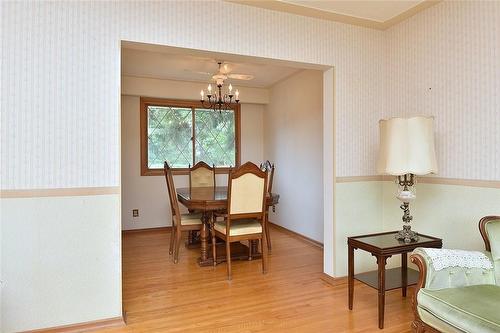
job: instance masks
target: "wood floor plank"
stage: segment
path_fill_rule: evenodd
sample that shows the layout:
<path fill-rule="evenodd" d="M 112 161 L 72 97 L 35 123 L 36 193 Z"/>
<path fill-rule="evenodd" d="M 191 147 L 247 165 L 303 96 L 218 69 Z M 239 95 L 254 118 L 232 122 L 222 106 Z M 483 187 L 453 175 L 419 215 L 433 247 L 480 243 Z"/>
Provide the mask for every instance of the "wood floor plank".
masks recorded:
<path fill-rule="evenodd" d="M 273 252 L 269 259 L 268 274 L 262 275 L 261 260 L 233 262 L 233 281 L 226 281 L 226 267 L 223 263 L 215 267 L 198 267 L 196 261 L 200 250 L 181 247 L 179 263 L 175 265 L 168 253 L 169 231 L 161 230 L 123 234 L 123 306 L 127 316 L 127 327 L 106 329 L 100 332 L 212 332 L 216 333 L 267 332 L 377 332 L 377 291 L 357 282 L 355 286 L 354 310 L 347 310 L 347 283 L 340 281 L 335 287 L 321 279 L 322 267 L 322 249 L 272 227 Z M 409 298 L 402 298 L 399 289 L 386 293 L 385 332 L 411 332 L 410 325 L 412 318 Z"/>

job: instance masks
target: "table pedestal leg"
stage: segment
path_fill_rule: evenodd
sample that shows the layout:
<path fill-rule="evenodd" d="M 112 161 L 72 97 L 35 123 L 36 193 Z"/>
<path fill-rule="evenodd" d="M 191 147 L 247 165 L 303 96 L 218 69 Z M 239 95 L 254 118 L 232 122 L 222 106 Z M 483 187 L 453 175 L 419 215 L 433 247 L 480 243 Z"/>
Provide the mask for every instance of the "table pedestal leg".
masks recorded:
<path fill-rule="evenodd" d="M 203 213 L 202 220 L 202 224 L 200 232 L 200 240 L 201 256 L 199 260 L 199 265 L 201 266 L 205 266 L 212 265 L 213 263 L 212 258 L 208 258 L 208 238 L 209 232 L 208 227 L 210 216 L 208 213 Z"/>
<path fill-rule="evenodd" d="M 258 254 L 258 245 L 257 240 L 251 240 L 250 243 L 252 256 L 254 256 Z M 261 246 L 263 246 L 262 244 Z"/>

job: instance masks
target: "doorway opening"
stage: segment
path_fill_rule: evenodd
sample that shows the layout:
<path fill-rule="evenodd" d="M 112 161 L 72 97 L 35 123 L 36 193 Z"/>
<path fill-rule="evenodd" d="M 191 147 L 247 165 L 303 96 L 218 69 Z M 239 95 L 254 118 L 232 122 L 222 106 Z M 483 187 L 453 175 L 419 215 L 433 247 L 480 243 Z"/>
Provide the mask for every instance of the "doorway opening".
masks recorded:
<path fill-rule="evenodd" d="M 287 261 L 292 267 L 305 258 L 318 269 L 331 274 L 333 267 L 334 115 L 334 71 L 332 66 L 303 63 L 131 42 L 122 42 L 121 98 L 121 174 L 123 252 L 123 306 L 129 317 L 134 315 L 134 304 L 139 299 L 149 299 L 152 295 L 173 292 L 158 304 L 148 303 L 152 307 L 171 306 L 169 300 L 194 299 L 200 296 L 194 287 L 208 280 L 216 284 L 225 283 L 225 267 L 199 267 L 197 257 L 201 256 L 195 233 L 184 235 L 178 264 L 174 264 L 168 250 L 171 221 L 171 211 L 162 164 L 165 159 L 174 160 L 178 163 L 174 177 L 175 188 L 190 187 L 185 165 L 193 165 L 209 143 L 224 147 L 228 137 L 234 136 L 234 156 L 231 149 L 218 153 L 238 165 L 249 161 L 257 165 L 266 160 L 275 164 L 273 191 L 280 195 L 279 203 L 270 212 L 272 249 L 270 271 Z M 199 102 L 201 89 L 206 89 L 213 73 L 217 71 L 218 61 L 228 65 L 230 72 L 240 74 L 227 82 L 239 91 L 241 100 L 238 119 L 232 117 L 233 129 L 220 139 L 215 134 L 205 142 L 189 141 L 218 129 L 210 125 L 213 121 L 209 116 L 205 123 L 198 121 L 204 111 L 194 105 Z M 250 263 L 241 261 L 234 279 L 244 281 L 261 273 L 259 259 Z M 152 131 L 161 131 L 167 126 L 187 129 L 185 135 L 173 138 L 169 135 L 152 136 L 148 127 L 141 126 L 141 116 L 146 118 L 147 124 L 157 122 Z M 290 249 L 300 247 L 296 241 L 297 237 L 310 242 L 315 248 L 303 248 L 304 254 L 290 255 Z M 192 286 L 192 295 L 177 295 L 174 287 L 182 281 Z M 148 118 L 145 100 L 162 111 L 159 116 Z M 219 172 L 216 176 L 216 184 L 227 185 L 227 173 Z M 211 151 L 198 160 L 219 161 Z M 149 151 L 149 158 L 145 158 L 140 149 Z"/>

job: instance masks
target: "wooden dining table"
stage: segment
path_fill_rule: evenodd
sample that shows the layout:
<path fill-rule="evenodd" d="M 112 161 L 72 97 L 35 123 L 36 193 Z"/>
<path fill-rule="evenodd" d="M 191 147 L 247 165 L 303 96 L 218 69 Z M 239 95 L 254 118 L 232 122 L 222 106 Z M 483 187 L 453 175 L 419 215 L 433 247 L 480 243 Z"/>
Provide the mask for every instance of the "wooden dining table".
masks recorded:
<path fill-rule="evenodd" d="M 199 266 L 206 266 L 213 265 L 213 258 L 209 256 L 208 245 L 210 220 L 214 211 L 222 211 L 227 209 L 227 186 L 219 186 L 215 187 L 203 187 L 181 188 L 176 189 L 179 202 L 185 206 L 189 210 L 202 212 L 202 227 L 200 233 L 200 241 L 201 253 L 198 262 Z M 275 208 L 274 207 L 279 201 L 279 195 L 274 193 L 266 195 L 266 206 Z M 238 259 L 242 251 L 234 251 L 237 260 Z M 255 251 L 253 256 L 254 257 L 258 257 L 257 251 Z M 252 246 L 256 247 L 256 243 Z M 232 254 L 230 258 L 234 258 Z M 243 252 L 248 253 L 248 251 Z"/>

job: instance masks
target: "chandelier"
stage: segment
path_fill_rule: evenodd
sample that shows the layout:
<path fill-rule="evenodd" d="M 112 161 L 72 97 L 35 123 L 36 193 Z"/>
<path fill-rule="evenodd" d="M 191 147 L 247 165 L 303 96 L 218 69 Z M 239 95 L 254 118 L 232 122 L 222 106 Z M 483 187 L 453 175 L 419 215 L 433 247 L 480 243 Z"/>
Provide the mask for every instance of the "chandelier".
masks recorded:
<path fill-rule="evenodd" d="M 239 92 L 237 88 L 233 94 L 233 88 L 231 84 L 229 84 L 227 91 L 223 93 L 223 89 L 224 81 L 229 77 L 222 72 L 221 68 L 222 62 L 218 62 L 219 70 L 212 78 L 216 83 L 215 89 L 212 88 L 212 84 L 209 84 L 207 88 L 207 93 L 202 89 L 200 93 L 201 97 L 200 101 L 203 107 L 215 111 L 219 111 L 219 113 L 232 109 L 231 106 L 234 97 L 234 103 L 238 104 L 240 100 L 239 97 Z M 205 100 L 205 93 L 207 98 Z"/>

